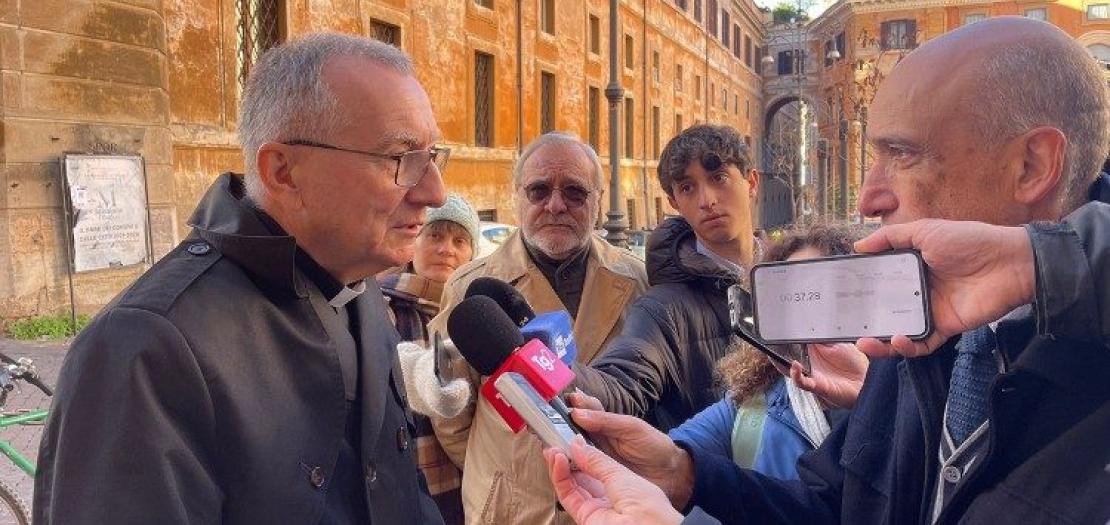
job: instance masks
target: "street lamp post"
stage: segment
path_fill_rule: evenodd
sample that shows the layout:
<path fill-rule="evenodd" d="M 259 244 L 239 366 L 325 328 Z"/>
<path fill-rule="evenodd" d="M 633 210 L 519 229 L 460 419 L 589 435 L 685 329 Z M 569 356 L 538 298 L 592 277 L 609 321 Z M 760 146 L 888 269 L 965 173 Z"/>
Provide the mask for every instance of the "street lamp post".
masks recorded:
<path fill-rule="evenodd" d="M 793 44 L 792 59 L 793 72 L 797 89 L 798 111 L 798 158 L 797 167 L 798 173 L 796 198 L 798 199 L 796 217 L 800 218 L 806 214 L 809 208 L 806 201 L 807 171 L 807 138 L 806 134 L 808 110 L 803 97 L 804 83 L 804 75 L 803 71 L 805 56 L 804 50 L 805 42 L 802 31 L 803 23 L 791 17 L 790 21 L 794 31 L 795 40 Z"/>
<path fill-rule="evenodd" d="M 867 167 L 866 168 L 867 126 L 867 107 L 861 104 L 859 113 L 860 117 L 860 187 L 862 189 L 865 178 Z M 864 216 L 861 209 L 859 218 L 861 225 L 864 221 Z"/>
<path fill-rule="evenodd" d="M 848 218 L 847 204 L 848 200 L 848 185 L 847 181 L 848 177 L 848 153 L 847 142 L 849 123 L 843 113 L 843 105 L 841 105 L 841 111 L 838 136 L 839 144 L 838 158 L 839 162 L 838 170 L 840 175 L 838 181 L 838 217 L 846 219 Z"/>
<path fill-rule="evenodd" d="M 818 172 L 818 193 L 819 215 L 824 216 L 827 212 L 828 199 L 829 163 L 829 147 L 828 140 L 823 138 L 817 138 Z"/>
<path fill-rule="evenodd" d="M 620 83 L 618 62 L 619 0 L 610 0 L 610 16 L 609 67 L 610 79 L 605 91 L 609 106 L 609 115 L 610 207 L 604 227 L 607 232 L 606 239 L 610 244 L 620 247 L 627 247 L 627 232 L 628 224 L 621 207 L 619 109 L 620 103 L 625 93 Z M 624 140 L 632 140 L 631 136 Z"/>

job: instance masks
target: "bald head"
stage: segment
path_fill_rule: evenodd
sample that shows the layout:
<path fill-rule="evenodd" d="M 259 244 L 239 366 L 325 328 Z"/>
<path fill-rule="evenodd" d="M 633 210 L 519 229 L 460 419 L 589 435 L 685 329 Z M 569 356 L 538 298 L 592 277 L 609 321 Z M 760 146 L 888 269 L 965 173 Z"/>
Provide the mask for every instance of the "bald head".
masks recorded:
<path fill-rule="evenodd" d="M 956 71 L 967 65 L 975 65 L 972 61 L 980 61 L 1001 56 L 1012 46 L 1021 44 L 1054 47 L 1057 52 L 1069 52 L 1074 51 L 1083 56 L 1085 52 L 1068 34 L 1051 24 L 1020 16 L 1003 16 L 988 19 L 958 28 L 925 42 L 905 58 L 904 63 L 909 64 L 924 60 L 945 60 L 948 71 Z"/>
<path fill-rule="evenodd" d="M 1105 81 L 1096 63 L 1075 40 L 1054 25 L 1022 17 L 1009 16 L 988 19 L 952 31 L 929 41 L 903 59 L 885 80 L 872 106 L 886 118 L 914 119 L 922 131 L 926 143 L 937 147 L 957 129 L 979 142 L 971 146 L 999 148 L 1011 139 L 1041 126 L 1058 129 L 1066 139 L 1058 190 L 1053 194 L 1063 214 L 1081 205 L 1106 155 L 1110 134 L 1107 123 L 1110 118 Z M 941 156 L 947 151 L 934 151 Z"/>

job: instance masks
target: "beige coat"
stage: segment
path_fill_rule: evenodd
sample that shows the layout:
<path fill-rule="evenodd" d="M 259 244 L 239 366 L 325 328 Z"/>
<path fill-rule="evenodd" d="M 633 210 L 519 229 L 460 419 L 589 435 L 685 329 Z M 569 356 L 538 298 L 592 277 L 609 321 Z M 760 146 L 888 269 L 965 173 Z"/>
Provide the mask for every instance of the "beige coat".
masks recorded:
<path fill-rule="evenodd" d="M 540 441 L 526 431 L 514 435 L 489 403 L 480 398 L 459 416 L 448 420 L 433 418 L 433 425 L 444 449 L 463 472 L 462 495 L 467 524 L 534 525 L 572 522 L 564 512 L 556 513 L 556 501 L 541 452 Z M 620 331 L 625 308 L 648 287 L 644 265 L 629 252 L 615 248 L 596 236 L 591 236 L 592 247 L 574 333 L 578 349 L 578 363 L 590 363 Z M 489 257 L 474 261 L 458 269 L 445 286 L 441 313 L 429 323 L 430 329 L 444 334 L 447 316 L 462 299 L 469 284 L 478 277 L 489 276 L 508 282 L 521 292 L 537 313 L 566 309 L 544 276 L 528 255 L 518 231 Z M 476 371 L 466 365 L 466 372 L 476 389 L 480 380 Z"/>

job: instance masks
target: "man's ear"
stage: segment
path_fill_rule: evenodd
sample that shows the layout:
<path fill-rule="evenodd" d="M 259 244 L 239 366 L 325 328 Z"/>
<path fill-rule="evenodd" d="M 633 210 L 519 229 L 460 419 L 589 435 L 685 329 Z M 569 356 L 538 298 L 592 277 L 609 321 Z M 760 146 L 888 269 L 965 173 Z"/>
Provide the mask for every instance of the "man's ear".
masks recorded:
<path fill-rule="evenodd" d="M 258 176 L 266 190 L 267 194 L 275 198 L 286 201 L 291 195 L 299 199 L 300 189 L 292 174 L 293 161 L 290 146 L 276 143 L 265 143 L 259 147 L 257 155 Z"/>
<path fill-rule="evenodd" d="M 667 192 L 667 197 L 669 205 L 674 209 L 678 210 L 678 207 L 673 195 L 673 192 Z"/>
<path fill-rule="evenodd" d="M 748 179 L 750 186 L 749 195 L 753 200 L 758 194 L 758 189 L 761 181 L 760 174 L 757 170 L 751 169 L 749 173 Z"/>
<path fill-rule="evenodd" d="M 1048 202 L 1044 199 L 1057 195 L 1063 173 L 1064 160 L 1068 142 L 1067 138 L 1059 129 L 1043 126 L 1032 130 L 1017 138 L 1014 146 L 1020 156 L 1019 174 L 1014 187 L 1014 197 L 1017 201 L 1030 206 Z"/>

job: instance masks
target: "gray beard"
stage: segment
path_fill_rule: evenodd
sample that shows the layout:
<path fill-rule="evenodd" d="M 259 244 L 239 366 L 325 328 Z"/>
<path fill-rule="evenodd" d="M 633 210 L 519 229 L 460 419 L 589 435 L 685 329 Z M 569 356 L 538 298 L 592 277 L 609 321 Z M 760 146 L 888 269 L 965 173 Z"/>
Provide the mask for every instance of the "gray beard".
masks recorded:
<path fill-rule="evenodd" d="M 532 248 L 542 253 L 551 259 L 560 260 L 572 255 L 587 244 L 589 232 L 585 239 L 578 239 L 577 242 L 570 242 L 556 241 L 541 235 L 539 236 L 522 236 L 522 239 Z"/>

